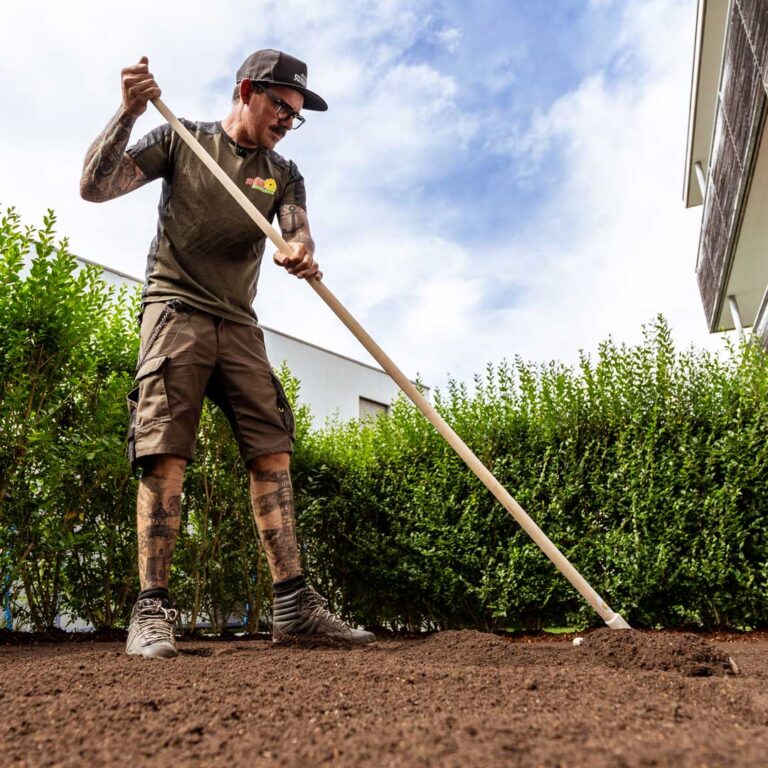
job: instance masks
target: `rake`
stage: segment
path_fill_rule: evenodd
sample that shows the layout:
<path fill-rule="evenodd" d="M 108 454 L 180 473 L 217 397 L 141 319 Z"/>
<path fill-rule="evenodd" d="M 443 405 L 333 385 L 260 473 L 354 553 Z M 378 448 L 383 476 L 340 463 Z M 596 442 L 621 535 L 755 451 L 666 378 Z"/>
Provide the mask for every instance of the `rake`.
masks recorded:
<path fill-rule="evenodd" d="M 331 292 L 322 280 L 310 277 L 307 282 L 387 373 L 500 503 L 518 523 L 592 608 L 598 613 L 609 628 L 616 629 L 630 629 L 629 625 L 619 614 L 612 610 L 606 602 L 589 584 L 495 477 L 461 439 L 350 313 Z M 293 253 L 289 245 L 171 111 L 159 97 L 151 102 L 178 134 L 282 254 L 289 256 Z"/>

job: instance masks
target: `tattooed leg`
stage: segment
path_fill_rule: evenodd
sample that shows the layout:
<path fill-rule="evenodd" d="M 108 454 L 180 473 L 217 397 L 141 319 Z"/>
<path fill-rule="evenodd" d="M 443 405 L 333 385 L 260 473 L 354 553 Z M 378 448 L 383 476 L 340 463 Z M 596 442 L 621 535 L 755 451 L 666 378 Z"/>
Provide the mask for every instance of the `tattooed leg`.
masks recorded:
<path fill-rule="evenodd" d="M 186 461 L 176 457 L 166 456 L 156 460 L 143 476 L 139 486 L 137 502 L 137 522 L 140 582 L 142 590 L 161 587 L 168 589 L 170 566 L 180 525 L 180 500 L 183 477 Z"/>
<path fill-rule="evenodd" d="M 261 539 L 268 561 L 273 581 L 281 581 L 302 574 L 296 535 L 294 502 L 289 470 L 289 454 L 274 454 L 273 456 L 259 457 L 249 466 L 250 491 L 254 515 Z"/>

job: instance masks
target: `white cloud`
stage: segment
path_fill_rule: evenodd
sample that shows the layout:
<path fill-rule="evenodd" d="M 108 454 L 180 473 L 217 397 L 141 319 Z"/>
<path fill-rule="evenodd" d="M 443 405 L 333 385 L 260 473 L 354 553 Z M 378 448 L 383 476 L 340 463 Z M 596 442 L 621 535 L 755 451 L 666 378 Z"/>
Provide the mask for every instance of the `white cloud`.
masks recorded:
<path fill-rule="evenodd" d="M 511 309 L 484 312 L 481 301 L 460 315 L 456 334 L 444 347 L 429 340 L 419 346 L 413 337 L 404 358 L 413 366 L 421 359 L 451 360 L 451 347 L 466 350 L 466 357 L 453 371 L 466 380 L 487 361 L 517 355 L 536 360 L 555 358 L 575 363 L 579 347 L 591 352 L 608 336 L 631 342 L 640 341 L 642 324 L 651 321 L 658 312 L 666 314 L 678 343 L 719 346 L 720 340 L 707 334 L 694 272 L 701 209 L 684 211 L 681 196 L 690 70 L 692 9 L 677 2 L 655 2 L 629 7 L 620 34 L 624 66 L 618 79 L 596 72 L 534 120 L 523 147 L 529 172 L 535 172 L 552 152 L 560 158 L 560 172 L 544 206 L 515 244 L 494 243 L 466 261 L 492 263 L 501 277 L 511 276 L 526 288 Z"/>
<path fill-rule="evenodd" d="M 580 347 L 591 352 L 609 335 L 620 341 L 638 342 L 642 326 L 661 312 L 669 319 L 679 345 L 720 346 L 720 339 L 707 334 L 694 272 L 700 209 L 684 211 L 680 191 L 685 144 L 690 64 L 689 34 L 693 21 L 691 9 L 677 2 L 655 2 L 629 8 L 619 32 L 622 68 L 618 77 L 597 71 L 537 118 L 525 138 L 523 158 L 532 172 L 552 153 L 559 155 L 561 172 L 545 204 L 516 242 L 488 242 L 481 249 L 458 243 L 460 254 L 443 282 L 438 260 L 428 262 L 438 288 L 419 297 L 424 306 L 405 313 L 397 326 L 382 326 L 382 336 L 393 339 L 405 370 L 421 370 L 428 381 L 439 383 L 447 370 L 466 381 L 488 361 L 519 355 L 536 360 L 556 358 L 575 363 Z M 492 285 L 493 275 L 523 288 L 509 309 L 492 309 L 479 292 L 483 283 Z"/>
<path fill-rule="evenodd" d="M 457 28 L 442 28 L 435 35 L 435 39 L 450 53 L 456 53 L 459 49 L 461 45 L 462 31 Z"/>

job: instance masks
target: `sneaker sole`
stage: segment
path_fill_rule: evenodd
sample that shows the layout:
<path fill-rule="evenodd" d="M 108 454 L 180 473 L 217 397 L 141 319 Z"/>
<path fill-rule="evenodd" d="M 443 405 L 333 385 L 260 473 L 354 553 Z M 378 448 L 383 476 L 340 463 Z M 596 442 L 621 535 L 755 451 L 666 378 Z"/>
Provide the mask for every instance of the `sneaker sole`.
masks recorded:
<path fill-rule="evenodd" d="M 159 658 L 165 659 L 176 658 L 178 655 L 178 650 L 169 648 L 165 649 L 161 649 L 157 648 L 155 653 L 150 652 L 148 653 L 141 650 L 126 650 L 126 654 L 129 655 L 139 656 L 152 659 Z"/>

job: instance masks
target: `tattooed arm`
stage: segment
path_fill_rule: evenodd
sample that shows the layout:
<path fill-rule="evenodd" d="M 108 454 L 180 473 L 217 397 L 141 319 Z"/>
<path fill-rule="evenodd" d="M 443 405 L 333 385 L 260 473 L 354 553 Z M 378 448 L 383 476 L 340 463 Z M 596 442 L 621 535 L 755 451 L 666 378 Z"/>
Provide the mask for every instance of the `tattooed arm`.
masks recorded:
<path fill-rule="evenodd" d="M 148 68 L 148 60 L 143 56 L 137 64 L 121 71 L 122 91 L 122 105 L 105 129 L 97 138 L 87 152 L 80 184 L 80 193 L 84 199 L 94 202 L 101 202 L 112 199 L 138 188 L 149 180 L 134 161 L 125 152 L 133 125 L 138 117 L 146 110 L 148 101 L 160 95 L 160 90 Z"/>
<path fill-rule="evenodd" d="M 125 152 L 135 119 L 121 108 L 91 146 L 86 155 L 80 185 L 80 194 L 83 199 L 93 202 L 102 202 L 116 198 L 145 184 L 148 180 L 135 162 Z"/>
<path fill-rule="evenodd" d="M 301 206 L 294 204 L 281 205 L 278 214 L 280 227 L 284 238 L 293 249 L 293 257 L 288 257 L 278 251 L 273 258 L 277 264 L 286 268 L 289 273 L 301 278 L 314 277 L 321 279 L 322 273 L 313 258 L 315 245 L 311 236 L 306 212 Z"/>

